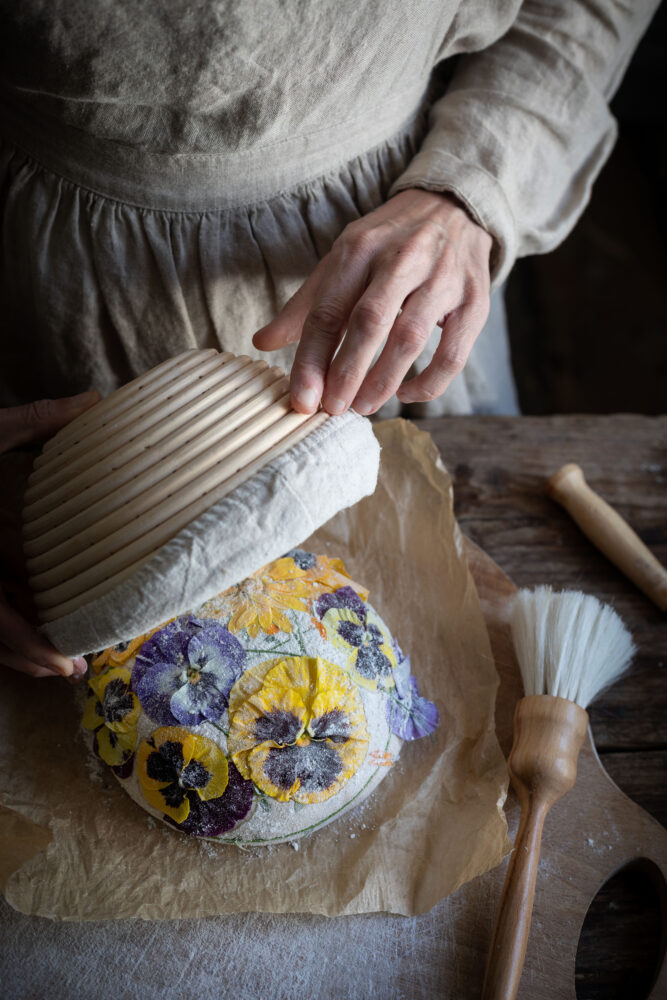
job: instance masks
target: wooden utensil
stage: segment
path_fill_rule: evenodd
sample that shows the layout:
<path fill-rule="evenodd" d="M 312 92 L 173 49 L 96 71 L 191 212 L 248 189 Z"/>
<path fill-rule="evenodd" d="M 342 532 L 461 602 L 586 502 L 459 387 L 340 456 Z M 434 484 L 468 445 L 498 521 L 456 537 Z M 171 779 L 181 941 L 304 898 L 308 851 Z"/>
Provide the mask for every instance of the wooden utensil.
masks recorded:
<path fill-rule="evenodd" d="M 597 548 L 627 576 L 663 611 L 667 610 L 667 571 L 653 555 L 624 519 L 589 486 L 580 467 L 574 463 L 568 463 L 548 479 L 545 485 L 545 492 L 565 508 L 581 529 Z"/>
<path fill-rule="evenodd" d="M 556 594 L 547 586 L 533 592 L 519 591 L 512 615 L 512 631 L 526 696 L 517 703 L 514 719 L 514 741 L 508 764 L 511 780 L 520 802 L 521 818 L 494 929 L 484 984 L 483 1000 L 512 1000 L 516 998 L 528 941 L 543 827 L 548 810 L 575 785 L 578 756 L 588 731 L 587 705 L 626 670 L 635 649 L 630 636 L 616 613 L 593 597 L 575 592 Z"/>

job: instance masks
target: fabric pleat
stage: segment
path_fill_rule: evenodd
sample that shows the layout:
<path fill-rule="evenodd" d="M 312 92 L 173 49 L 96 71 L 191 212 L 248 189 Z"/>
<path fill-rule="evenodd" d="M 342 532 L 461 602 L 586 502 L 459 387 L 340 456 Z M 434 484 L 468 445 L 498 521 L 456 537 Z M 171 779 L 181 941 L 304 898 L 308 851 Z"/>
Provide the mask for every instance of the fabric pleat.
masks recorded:
<path fill-rule="evenodd" d="M 6 142 L 1 144 L 3 265 L 0 280 L 0 300 L 3 304 L 3 365 L 0 380 L 0 402 L 5 405 L 78 393 L 94 386 L 104 395 L 169 357 L 186 349 L 212 347 L 258 358 L 250 338 L 275 315 L 315 267 L 347 224 L 382 204 L 391 185 L 413 156 L 425 123 L 422 115 L 404 132 L 335 171 L 264 201 L 233 209 L 184 212 L 139 208 L 82 187 L 39 164 L 32 156 Z M 457 379 L 446 400 L 421 408 L 419 412 L 516 411 L 501 305 L 499 301 L 493 335 L 484 334 L 487 375 L 472 358 L 468 369 Z M 289 371 L 295 348 L 290 346 L 267 357 Z M 431 358 L 441 332 L 437 328 L 421 365 Z"/>
<path fill-rule="evenodd" d="M 180 212 L 134 207 L 65 180 L 7 141 L 1 146 L 3 263 L 0 296 L 4 306 L 2 403 L 6 405 L 98 388 L 104 395 L 169 356 L 191 347 L 212 347 L 258 356 L 251 343 L 252 334 L 275 314 L 311 272 L 347 224 L 381 204 L 392 183 L 412 157 L 424 119 L 400 135 L 331 173 L 258 203 L 227 210 Z M 271 360 L 289 369 L 294 347 L 271 354 Z"/>

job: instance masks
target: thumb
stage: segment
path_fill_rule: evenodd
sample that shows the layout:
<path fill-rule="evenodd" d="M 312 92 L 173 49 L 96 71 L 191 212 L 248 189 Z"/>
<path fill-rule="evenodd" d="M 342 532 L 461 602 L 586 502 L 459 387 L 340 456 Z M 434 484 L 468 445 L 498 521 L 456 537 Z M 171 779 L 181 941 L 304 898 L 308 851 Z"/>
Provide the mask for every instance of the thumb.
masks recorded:
<path fill-rule="evenodd" d="M 28 442 L 40 440 L 53 434 L 100 400 L 101 396 L 96 389 L 71 397 L 38 400 L 21 406 L 11 407 L 0 410 L 0 452 L 8 450 Z"/>

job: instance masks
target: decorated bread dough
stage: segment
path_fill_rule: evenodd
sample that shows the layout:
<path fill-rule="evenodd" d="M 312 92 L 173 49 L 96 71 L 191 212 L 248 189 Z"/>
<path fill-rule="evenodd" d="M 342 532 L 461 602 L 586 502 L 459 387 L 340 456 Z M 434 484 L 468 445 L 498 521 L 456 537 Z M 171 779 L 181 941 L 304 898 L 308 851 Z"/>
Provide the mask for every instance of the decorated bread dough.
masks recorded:
<path fill-rule="evenodd" d="M 437 706 L 420 696 L 408 659 L 368 600 L 368 590 L 350 579 L 340 559 L 294 550 L 197 608 L 129 642 L 111 647 L 93 658 L 82 724 L 97 755 L 108 764 L 129 795 L 153 816 L 192 836 L 245 846 L 291 841 L 317 830 L 365 798 L 380 782 L 398 757 L 403 742 L 432 733 L 438 722 Z"/>

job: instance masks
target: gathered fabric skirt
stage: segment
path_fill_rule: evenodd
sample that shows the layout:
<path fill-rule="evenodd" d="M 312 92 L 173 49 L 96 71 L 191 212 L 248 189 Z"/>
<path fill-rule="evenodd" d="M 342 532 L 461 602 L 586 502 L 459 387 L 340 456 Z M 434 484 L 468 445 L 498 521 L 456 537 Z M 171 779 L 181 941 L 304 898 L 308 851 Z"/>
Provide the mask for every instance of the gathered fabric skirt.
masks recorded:
<path fill-rule="evenodd" d="M 282 308 L 348 223 L 379 206 L 418 148 L 426 127 L 426 108 L 420 108 L 396 132 L 341 165 L 295 184 L 293 174 L 279 181 L 288 187 L 273 192 L 255 178 L 252 184 L 229 185 L 229 164 L 221 164 L 219 183 L 211 157 L 170 158 L 169 164 L 90 140 L 81 148 L 80 136 L 54 138 L 42 126 L 25 129 L 10 116 L 0 127 L 0 229 L 2 237 L 0 312 L 2 331 L 1 406 L 73 394 L 95 387 L 104 395 L 170 356 L 189 348 L 213 347 L 258 357 L 251 336 Z M 417 407 L 419 413 L 517 412 L 501 293 L 492 296 L 492 312 L 466 369 L 442 400 Z M 263 356 L 289 371 L 294 346 Z M 419 367 L 429 360 L 441 331 L 437 329 Z M 203 175 L 205 192 L 220 183 L 214 197 L 197 196 Z M 175 176 L 176 195 L 166 190 Z M 151 186 L 151 169 L 161 177 Z"/>

